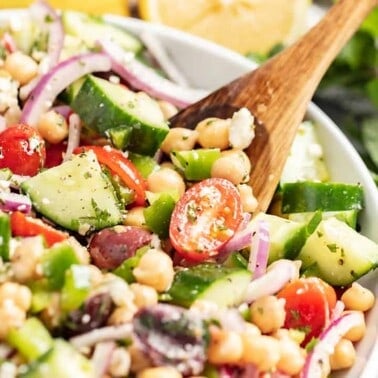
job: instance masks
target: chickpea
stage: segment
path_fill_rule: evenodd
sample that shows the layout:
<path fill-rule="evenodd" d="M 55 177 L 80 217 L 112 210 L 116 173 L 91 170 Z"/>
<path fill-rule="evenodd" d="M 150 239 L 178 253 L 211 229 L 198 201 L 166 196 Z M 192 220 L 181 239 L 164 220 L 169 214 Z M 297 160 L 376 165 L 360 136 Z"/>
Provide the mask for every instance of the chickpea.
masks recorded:
<path fill-rule="evenodd" d="M 132 306 L 120 306 L 122 307 L 117 307 L 111 314 L 108 320 L 108 325 L 120 325 L 122 324 L 131 322 L 136 312 L 136 307 Z"/>
<path fill-rule="evenodd" d="M 165 120 L 167 120 L 177 114 L 178 110 L 173 104 L 167 101 L 161 100 L 159 100 L 158 103 L 161 110 L 163 114 Z"/>
<path fill-rule="evenodd" d="M 163 366 L 159 367 L 148 368 L 144 370 L 137 374 L 137 378 L 182 378 L 182 375 L 175 368 L 167 366 L 166 367 Z"/>
<path fill-rule="evenodd" d="M 141 206 L 137 206 L 129 210 L 128 211 L 125 218 L 124 222 L 123 222 L 125 225 L 134 226 L 146 228 L 146 225 L 144 215 L 144 210 L 145 208 Z"/>
<path fill-rule="evenodd" d="M 211 177 L 218 177 L 227 179 L 236 185 L 247 182 L 248 181 L 251 168 L 251 164 L 247 155 L 243 151 L 239 150 L 229 150 L 221 152 L 221 157 L 214 162 L 211 171 Z"/>
<path fill-rule="evenodd" d="M 373 307 L 375 300 L 374 294 L 369 290 L 365 288 L 358 283 L 354 282 L 351 287 L 344 292 L 341 298 L 342 302 L 344 303 L 347 310 L 366 311 L 370 310 Z"/>
<path fill-rule="evenodd" d="M 112 377 L 124 377 L 128 376 L 130 369 L 131 363 L 131 359 L 130 354 L 126 349 L 121 347 L 117 347 L 113 352 L 111 356 L 110 364 L 109 365 L 109 373 L 110 373 Z"/>
<path fill-rule="evenodd" d="M 198 131 L 188 129 L 184 128 L 177 127 L 169 130 L 168 134 L 161 145 L 161 149 L 164 153 L 168 154 L 174 151 L 181 151 L 192 150 L 197 142 L 198 136 Z"/>
<path fill-rule="evenodd" d="M 101 292 L 104 288 L 110 295 L 115 305 L 129 307 L 131 310 L 134 306 L 134 294 L 125 280 L 111 273 L 106 273 L 103 278 L 98 288 Z"/>
<path fill-rule="evenodd" d="M 294 329 L 290 329 L 280 328 L 275 333 L 271 335 L 280 340 L 287 338 L 288 338 L 293 341 L 297 344 L 299 345 L 304 341 L 305 337 L 305 333 L 302 331 Z"/>
<path fill-rule="evenodd" d="M 20 120 L 22 112 L 19 106 L 17 105 L 15 106 L 13 106 L 9 107 L 7 111 L 5 112 L 4 116 L 6 123 L 6 124 L 10 125 L 18 123 Z"/>
<path fill-rule="evenodd" d="M 362 312 L 356 311 L 360 316 L 360 324 L 351 328 L 344 336 L 344 338 L 349 340 L 353 342 L 357 342 L 363 338 L 366 332 L 366 325 L 364 315 Z"/>
<path fill-rule="evenodd" d="M 45 250 L 43 238 L 40 236 L 36 236 L 34 237 L 29 237 L 22 239 L 18 246 L 16 247 L 14 252 L 11 258 L 11 263 L 14 276 L 17 281 L 21 283 L 24 283 L 33 279 L 41 277 L 41 272 L 38 271 L 38 267 L 41 257 Z"/>
<path fill-rule="evenodd" d="M 178 192 L 179 196 L 183 195 L 185 191 L 185 183 L 182 177 L 179 173 L 172 169 L 168 168 L 162 168 L 152 173 L 147 177 L 147 182 L 149 190 L 154 193 L 176 191 Z"/>
<path fill-rule="evenodd" d="M 245 328 L 244 333 L 246 336 L 247 337 L 251 337 L 260 336 L 261 334 L 261 332 L 259 328 L 255 325 L 251 323 L 246 322 L 245 324 Z"/>
<path fill-rule="evenodd" d="M 26 312 L 30 308 L 31 304 L 32 295 L 30 289 L 26 286 L 11 282 L 4 282 L 0 287 L 0 304 L 7 300 L 11 301 L 22 310 Z"/>
<path fill-rule="evenodd" d="M 243 211 L 246 212 L 253 213 L 256 209 L 258 205 L 258 204 L 257 200 L 253 194 L 253 190 L 251 186 L 247 184 L 241 184 L 237 186 L 238 192 L 239 190 Z"/>
<path fill-rule="evenodd" d="M 237 363 L 240 359 L 243 353 L 243 344 L 241 336 L 237 333 L 233 331 L 228 331 L 216 328 L 211 331 L 211 338 L 210 345 L 208 351 L 208 358 L 210 363 L 217 364 L 232 364 Z"/>
<path fill-rule="evenodd" d="M 305 352 L 299 346 L 299 345 L 289 338 L 285 338 L 280 340 L 281 354 L 280 359 L 277 364 L 277 369 L 286 374 L 291 376 L 299 374 L 303 367 L 305 362 Z"/>
<path fill-rule="evenodd" d="M 53 329 L 56 328 L 61 325 L 62 313 L 61 302 L 61 298 L 60 293 L 56 292 L 55 292 L 53 293 L 52 293 L 47 307 L 41 312 L 41 318 L 43 322 L 49 329 Z"/>
<path fill-rule="evenodd" d="M 6 57 L 4 64 L 4 68 L 10 73 L 12 77 L 16 80 L 22 85 L 26 84 L 38 74 L 38 64 L 29 56 L 19 51 L 16 51 Z"/>
<path fill-rule="evenodd" d="M 204 148 L 218 148 L 225 151 L 229 146 L 229 130 L 231 121 L 230 119 L 208 118 L 203 120 L 197 124 L 195 129 L 198 133 L 198 141 L 200 145 Z"/>
<path fill-rule="evenodd" d="M 339 370 L 349 368 L 355 363 L 356 357 L 356 352 L 353 343 L 349 340 L 345 339 L 341 339 L 338 344 L 337 344 L 333 353 L 330 357 L 330 362 L 331 370 Z"/>
<path fill-rule="evenodd" d="M 174 275 L 173 263 L 170 257 L 162 251 L 155 249 L 150 249 L 142 256 L 137 267 L 134 269 L 133 273 L 138 283 L 144 284 L 152 287 L 159 292 L 167 290 L 171 285 L 173 281 Z"/>
<path fill-rule="evenodd" d="M 44 113 L 40 116 L 37 128 L 42 137 L 47 141 L 52 144 L 56 144 L 64 140 L 68 135 L 68 126 L 66 121 L 64 117 L 60 114 L 53 110 Z"/>
<path fill-rule="evenodd" d="M 133 292 L 135 297 L 134 302 L 138 308 L 142 308 L 148 306 L 153 305 L 158 303 L 158 295 L 156 290 L 150 286 L 140 284 L 136 283 L 134 283 L 130 285 L 130 287 Z"/>
<path fill-rule="evenodd" d="M 270 333 L 274 332 L 283 327 L 285 320 L 286 315 L 285 308 L 285 301 L 276 297 L 272 295 L 262 297 L 253 302 L 250 307 L 251 315 L 251 322 L 258 326 L 262 333 Z"/>
<path fill-rule="evenodd" d="M 16 305 L 13 301 L 9 300 L 5 300 L 4 302 L 1 302 L 0 309 L 0 320 L 1 318 L 0 327 L 0 340 L 4 340 L 8 334 L 11 329 L 21 327 L 26 319 L 26 312 Z"/>
<path fill-rule="evenodd" d="M 270 371 L 271 369 L 275 368 L 281 357 L 281 351 L 280 342 L 276 339 L 270 336 L 266 336 L 264 335 L 251 337 L 245 334 L 242 334 L 243 348 L 243 352 L 241 360 L 244 363 L 251 363 L 255 365 L 262 372 Z"/>
<path fill-rule="evenodd" d="M 131 359 L 131 371 L 135 373 L 135 372 L 139 372 L 151 366 L 152 364 L 150 360 L 148 355 L 145 353 L 143 351 L 137 344 L 133 343 L 128 349 Z"/>

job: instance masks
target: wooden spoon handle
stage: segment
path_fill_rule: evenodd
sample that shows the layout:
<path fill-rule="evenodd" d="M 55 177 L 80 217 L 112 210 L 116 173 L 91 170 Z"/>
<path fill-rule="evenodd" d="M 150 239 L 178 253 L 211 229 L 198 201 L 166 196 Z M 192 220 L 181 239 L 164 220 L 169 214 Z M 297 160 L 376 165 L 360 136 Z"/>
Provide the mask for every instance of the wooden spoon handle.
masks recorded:
<path fill-rule="evenodd" d="M 265 211 L 268 207 L 278 183 L 298 127 L 303 119 L 308 105 L 322 77 L 331 63 L 371 10 L 377 5 L 378 0 L 339 0 L 328 12 L 319 23 L 297 42 L 274 57 L 262 66 L 214 92 L 199 102 L 190 106 L 171 119 L 172 126 L 190 127 L 190 125 L 208 116 L 229 117 L 237 108 L 246 107 L 257 117 L 259 124 L 256 128 L 256 137 L 247 151 L 253 167 L 250 182 L 259 204 L 259 210 Z"/>

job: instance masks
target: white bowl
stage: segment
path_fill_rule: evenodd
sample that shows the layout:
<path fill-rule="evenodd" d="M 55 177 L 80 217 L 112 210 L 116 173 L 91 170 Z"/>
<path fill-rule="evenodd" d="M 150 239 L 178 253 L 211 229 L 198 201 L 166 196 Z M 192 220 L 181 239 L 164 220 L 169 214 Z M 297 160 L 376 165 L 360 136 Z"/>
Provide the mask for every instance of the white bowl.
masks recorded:
<path fill-rule="evenodd" d="M 109 15 L 105 18 L 110 22 L 117 24 L 137 34 L 145 31 L 153 34 L 160 40 L 172 59 L 191 84 L 195 87 L 213 90 L 256 67 L 251 61 L 232 51 L 197 37 L 159 25 L 146 23 L 138 20 Z M 315 104 L 310 104 L 308 108 L 307 117 L 316 123 L 319 137 L 324 149 L 326 161 L 333 180 L 350 183 L 359 183 L 363 186 L 365 194 L 365 208 L 360 216 L 361 232 L 378 243 L 378 222 L 376 218 L 378 213 L 378 191 L 367 169 L 358 154 L 347 139 L 334 123 Z M 356 363 L 353 368 L 337 376 L 347 378 L 371 378 L 378 377 L 378 331 L 377 327 L 378 311 L 378 301 L 367 317 L 367 334 L 357 347 L 358 355 Z M 378 270 L 363 278 L 363 284 L 368 287 L 378 296 Z M 13 14 L 21 11 L 9 10 L 0 12 L 0 22 Z"/>

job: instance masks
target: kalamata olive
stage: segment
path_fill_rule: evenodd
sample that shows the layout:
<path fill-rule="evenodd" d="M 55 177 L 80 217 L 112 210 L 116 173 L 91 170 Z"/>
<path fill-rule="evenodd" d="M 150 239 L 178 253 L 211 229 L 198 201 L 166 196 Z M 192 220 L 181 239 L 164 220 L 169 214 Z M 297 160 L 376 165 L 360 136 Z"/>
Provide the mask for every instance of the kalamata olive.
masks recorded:
<path fill-rule="evenodd" d="M 208 326 L 197 314 L 183 308 L 166 304 L 159 304 L 152 306 L 141 309 L 134 317 L 133 322 L 135 335 L 154 365 L 172 365 L 184 375 L 197 375 L 203 370 L 206 358 L 205 353 L 209 339 Z"/>
<path fill-rule="evenodd" d="M 114 269 L 120 265 L 125 260 L 133 256 L 134 256 L 136 250 L 145 245 L 150 244 L 152 236 L 151 233 L 140 227 L 130 226 L 116 226 L 114 227 L 104 229 L 95 234 L 90 241 L 88 249 L 94 264 L 101 269 Z"/>
<path fill-rule="evenodd" d="M 100 327 L 105 326 L 110 315 L 114 308 L 114 304 L 109 294 L 107 293 L 100 293 L 88 298 L 80 308 L 70 312 L 64 322 L 63 329 L 64 336 L 72 336 L 84 333 Z"/>

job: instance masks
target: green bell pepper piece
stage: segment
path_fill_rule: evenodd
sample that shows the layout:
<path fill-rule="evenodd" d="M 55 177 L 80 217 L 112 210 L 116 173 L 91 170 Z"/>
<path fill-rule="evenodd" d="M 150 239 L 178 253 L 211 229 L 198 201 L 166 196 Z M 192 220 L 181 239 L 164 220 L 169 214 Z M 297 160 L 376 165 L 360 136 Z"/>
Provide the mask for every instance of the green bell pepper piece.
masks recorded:
<path fill-rule="evenodd" d="M 141 258 L 148 250 L 150 248 L 147 246 L 143 246 L 137 250 L 134 256 L 127 259 L 118 267 L 112 272 L 114 274 L 124 279 L 127 283 L 131 283 L 135 282 L 135 278 L 133 274 L 133 269 L 138 265 Z"/>
<path fill-rule="evenodd" d="M 134 164 L 136 168 L 142 176 L 142 177 L 147 178 L 151 173 L 159 168 L 159 166 L 154 158 L 150 156 L 133 153 L 129 152 L 128 157 L 129 160 Z"/>
<path fill-rule="evenodd" d="M 211 177 L 211 169 L 213 164 L 221 155 L 220 149 L 215 148 L 213 149 L 197 149 L 186 151 L 172 151 L 170 155 L 172 161 L 176 168 L 182 172 L 184 176 L 187 180 L 196 181 L 205 179 Z"/>
<path fill-rule="evenodd" d="M 9 331 L 7 338 L 7 342 L 12 346 L 17 349 L 20 354 L 29 362 L 36 359 L 48 351 L 53 346 L 53 340 L 49 332 L 45 327 L 40 320 L 34 317 L 32 317 L 27 319 L 23 325 L 19 328 L 14 328 Z"/>
<path fill-rule="evenodd" d="M 169 235 L 169 226 L 172 213 L 176 203 L 174 199 L 170 194 L 166 193 L 162 193 L 149 207 L 145 208 L 143 212 L 146 224 L 150 230 L 157 234 L 161 238 L 167 238 Z"/>
<path fill-rule="evenodd" d="M 11 233 L 10 218 L 8 214 L 1 212 L 0 213 L 0 256 L 3 260 L 4 261 L 8 261 L 9 259 L 9 245 L 11 237 Z"/>
<path fill-rule="evenodd" d="M 61 293 L 61 307 L 63 311 L 71 311 L 80 307 L 80 305 L 84 302 L 88 295 L 91 287 L 90 276 L 90 270 L 89 266 L 85 265 L 77 265 L 75 264 L 70 266 L 68 270 L 65 273 L 65 279 L 63 287 Z"/>
<path fill-rule="evenodd" d="M 51 248 L 47 250 L 42 257 L 41 262 L 43 274 L 47 279 L 47 285 L 48 289 L 55 290 L 61 289 L 64 284 L 65 278 L 65 272 L 71 265 L 80 263 L 72 246 L 67 243 L 63 242 L 55 245 Z"/>

